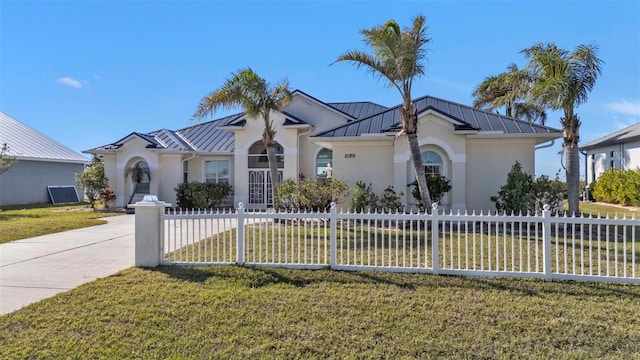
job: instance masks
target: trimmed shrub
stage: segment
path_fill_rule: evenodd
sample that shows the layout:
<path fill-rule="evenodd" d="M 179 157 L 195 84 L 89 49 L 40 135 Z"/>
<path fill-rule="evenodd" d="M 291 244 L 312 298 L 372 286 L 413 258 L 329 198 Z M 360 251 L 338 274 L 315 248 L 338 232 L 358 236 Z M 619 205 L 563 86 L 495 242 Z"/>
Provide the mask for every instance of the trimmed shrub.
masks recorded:
<path fill-rule="evenodd" d="M 629 206 L 640 206 L 640 169 L 623 171 L 623 170 L 613 168 L 606 171 L 598 177 L 597 181 L 591 185 L 592 193 L 593 197 L 598 201 Z"/>
<path fill-rule="evenodd" d="M 427 187 L 428 187 L 432 202 L 440 204 L 440 202 L 446 193 L 450 191 L 452 187 L 449 179 L 441 175 L 431 174 L 427 174 L 426 177 Z M 422 207 L 422 200 L 418 185 L 417 179 L 412 182 L 406 186 L 412 187 L 411 193 L 414 198 L 419 201 L 419 206 Z"/>
<path fill-rule="evenodd" d="M 556 179 L 552 180 L 546 175 L 542 175 L 537 178 L 533 184 L 534 201 L 535 211 L 542 211 L 545 204 L 550 205 L 550 210 L 553 212 L 559 212 L 563 210 L 563 204 L 566 197 L 567 190 L 566 189 L 566 184 L 562 182 L 556 177 Z"/>
<path fill-rule="evenodd" d="M 405 194 L 403 192 L 397 193 L 391 185 L 387 187 L 380 196 L 374 193 L 371 188 L 371 184 L 367 184 L 362 181 L 358 181 L 355 185 L 354 192 L 349 208 L 350 212 L 358 213 L 363 212 L 375 212 L 377 211 L 386 213 L 404 211 L 404 207 L 401 201 L 401 197 Z"/>
<path fill-rule="evenodd" d="M 297 181 L 293 179 L 287 179 L 283 181 L 278 185 L 277 198 L 275 202 L 276 209 L 291 211 L 324 211 L 330 206 L 331 202 L 341 203 L 345 201 L 349 188 L 346 182 L 336 179 L 325 182 L 317 182 L 311 179 L 302 178 Z"/>
<path fill-rule="evenodd" d="M 193 181 L 194 182 L 182 183 L 175 188 L 177 199 L 177 206 L 182 209 L 203 209 L 218 207 L 224 199 L 232 193 L 231 185 L 224 183 L 205 183 Z"/>
<path fill-rule="evenodd" d="M 566 185 L 557 178 L 551 181 L 548 176 L 543 175 L 534 180 L 533 175 L 524 172 L 520 163 L 516 162 L 507 176 L 507 182 L 501 188 L 496 196 L 492 196 L 491 199 L 496 205 L 496 210 L 511 213 L 526 213 L 530 211 L 537 212 L 542 211 L 544 204 L 549 204 L 552 211 L 561 211 L 564 200 L 566 196 Z"/>
<path fill-rule="evenodd" d="M 358 181 L 355 185 L 353 192 L 353 196 L 350 203 L 349 208 L 349 212 L 355 212 L 374 211 L 378 208 L 379 198 L 373 191 L 371 188 L 371 184 L 367 184 L 362 181 Z"/>

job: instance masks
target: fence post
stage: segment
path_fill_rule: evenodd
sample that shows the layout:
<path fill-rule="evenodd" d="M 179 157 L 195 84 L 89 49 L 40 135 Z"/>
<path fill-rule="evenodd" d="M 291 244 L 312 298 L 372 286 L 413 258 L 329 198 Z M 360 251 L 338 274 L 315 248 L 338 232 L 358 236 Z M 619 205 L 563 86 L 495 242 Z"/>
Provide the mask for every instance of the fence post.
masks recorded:
<path fill-rule="evenodd" d="M 431 214 L 432 216 L 431 220 L 432 242 L 432 266 L 433 274 L 439 274 L 439 232 L 438 225 L 439 227 L 438 210 L 438 205 L 435 201 L 432 205 L 432 210 Z"/>
<path fill-rule="evenodd" d="M 244 265 L 244 234 L 245 210 L 244 205 L 241 201 L 238 205 L 238 208 L 236 212 L 237 216 L 237 237 L 236 242 L 237 240 L 236 248 L 237 252 L 236 256 L 238 265 Z"/>
<path fill-rule="evenodd" d="M 337 266 L 337 224 L 336 207 L 336 203 L 332 202 L 330 206 L 330 215 L 329 220 L 330 218 L 330 268 L 332 269 Z"/>
<path fill-rule="evenodd" d="M 545 281 L 552 281 L 551 254 L 551 216 L 550 205 L 546 204 L 543 207 L 542 215 L 543 229 L 543 252 L 544 260 L 543 258 L 544 277 Z"/>
<path fill-rule="evenodd" d="M 155 267 L 159 265 L 163 256 L 162 251 L 162 230 L 163 224 L 161 220 L 165 208 L 171 206 L 171 204 L 159 201 L 156 195 L 145 195 L 143 200 L 128 206 L 136 209 L 135 210 L 135 266 L 142 267 Z"/>

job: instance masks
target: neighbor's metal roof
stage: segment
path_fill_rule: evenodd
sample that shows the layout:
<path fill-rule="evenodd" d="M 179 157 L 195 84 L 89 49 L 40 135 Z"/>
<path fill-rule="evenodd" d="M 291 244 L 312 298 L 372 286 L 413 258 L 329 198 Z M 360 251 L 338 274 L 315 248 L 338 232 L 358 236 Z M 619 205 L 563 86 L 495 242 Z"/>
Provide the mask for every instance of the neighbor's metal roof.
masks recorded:
<path fill-rule="evenodd" d="M 581 149 L 590 149 L 607 146 L 634 141 L 640 140 L 640 122 L 635 124 L 602 137 L 588 143 L 582 146 L 581 145 Z"/>
<path fill-rule="evenodd" d="M 419 113 L 430 110 L 440 113 L 458 122 L 455 126 L 457 130 L 470 130 L 502 132 L 506 134 L 548 134 L 559 133 L 560 130 L 512 118 L 464 105 L 430 96 L 426 96 L 413 100 Z M 400 118 L 399 105 L 368 117 L 362 118 L 323 132 L 312 137 L 344 137 L 359 136 L 363 134 L 373 134 L 391 131 L 397 131 L 400 127 Z"/>
<path fill-rule="evenodd" d="M 15 156 L 19 159 L 79 163 L 90 163 L 87 158 L 26 125 L 16 120 L 4 113 L 0 111 L 0 146 L 6 143 L 9 148 L 9 155 Z"/>

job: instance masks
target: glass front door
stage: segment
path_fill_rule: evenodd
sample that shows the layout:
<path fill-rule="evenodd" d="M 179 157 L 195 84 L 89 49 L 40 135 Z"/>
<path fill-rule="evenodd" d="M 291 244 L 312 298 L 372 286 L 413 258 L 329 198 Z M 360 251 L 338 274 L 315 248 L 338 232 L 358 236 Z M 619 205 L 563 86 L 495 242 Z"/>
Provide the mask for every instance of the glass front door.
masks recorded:
<path fill-rule="evenodd" d="M 265 207 L 273 205 L 272 187 L 270 173 L 269 169 L 250 169 L 248 175 L 249 197 L 249 203 L 254 207 Z M 279 181 L 282 181 L 283 171 L 278 170 Z"/>

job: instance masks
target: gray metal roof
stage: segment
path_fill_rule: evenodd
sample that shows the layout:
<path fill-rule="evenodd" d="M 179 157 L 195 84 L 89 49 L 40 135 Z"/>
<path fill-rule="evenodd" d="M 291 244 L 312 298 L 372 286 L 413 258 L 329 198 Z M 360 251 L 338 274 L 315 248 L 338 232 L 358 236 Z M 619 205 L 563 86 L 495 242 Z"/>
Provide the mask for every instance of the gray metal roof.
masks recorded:
<path fill-rule="evenodd" d="M 111 151 L 121 147 L 126 139 L 132 136 L 136 136 L 148 142 L 147 148 L 163 149 L 168 151 L 183 152 L 222 153 L 229 153 L 233 152 L 234 146 L 234 138 L 233 133 L 219 129 L 218 127 L 236 120 L 244 114 L 241 113 L 232 115 L 215 120 L 195 125 L 175 131 L 164 129 L 151 132 L 147 134 L 134 132 L 113 143 L 87 150 L 84 152 L 91 153 L 98 153 L 106 151 Z"/>
<path fill-rule="evenodd" d="M 640 122 L 635 124 L 602 137 L 592 141 L 582 146 L 581 145 L 581 149 L 590 149 L 607 146 L 613 145 L 640 140 Z"/>
<path fill-rule="evenodd" d="M 388 108 L 384 106 L 370 102 L 350 102 L 328 103 L 326 104 L 341 111 L 348 114 L 357 119 L 365 118 L 383 111 L 388 110 Z"/>
<path fill-rule="evenodd" d="M 0 146 L 6 143 L 9 148 L 9 155 L 15 156 L 19 159 L 79 163 L 90 163 L 87 158 L 26 125 L 16 120 L 4 113 L 0 112 Z"/>
<path fill-rule="evenodd" d="M 550 134 L 559 133 L 560 130 L 512 118 L 464 105 L 430 96 L 426 96 L 413 100 L 420 114 L 431 109 L 456 121 L 455 129 L 460 130 L 470 130 L 502 132 L 506 134 Z M 313 137 L 344 137 L 359 136 L 363 134 L 372 134 L 390 131 L 397 131 L 400 127 L 399 105 L 384 111 L 314 135 Z"/>

